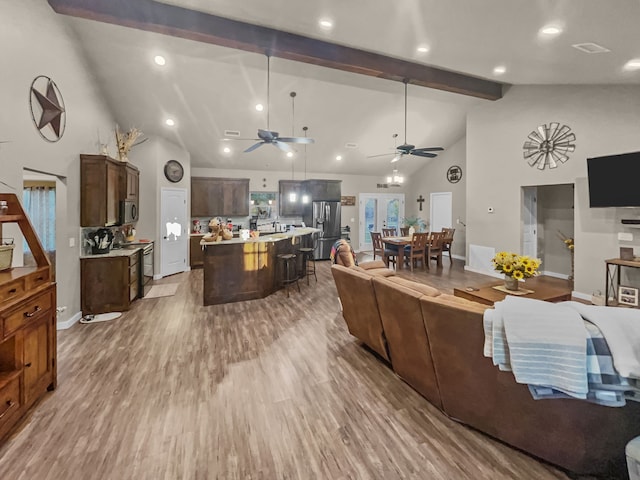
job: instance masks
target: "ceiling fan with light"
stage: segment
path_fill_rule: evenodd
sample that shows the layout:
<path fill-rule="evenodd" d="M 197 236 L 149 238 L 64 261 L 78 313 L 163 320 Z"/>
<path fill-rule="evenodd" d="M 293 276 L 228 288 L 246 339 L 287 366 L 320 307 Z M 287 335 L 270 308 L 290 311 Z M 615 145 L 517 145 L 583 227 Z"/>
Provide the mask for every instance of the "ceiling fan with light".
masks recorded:
<path fill-rule="evenodd" d="M 258 129 L 257 134 L 258 138 L 250 139 L 235 139 L 238 140 L 253 140 L 258 142 L 244 150 L 245 153 L 251 152 L 266 144 L 271 144 L 283 151 L 288 152 L 293 151 L 289 143 L 300 144 L 310 144 L 315 142 L 312 138 L 304 137 L 280 137 L 278 132 L 270 130 L 269 116 L 270 98 L 270 56 L 267 54 L 267 104 L 266 108 L 267 114 L 267 125 L 266 129 Z M 296 93 L 292 92 L 292 99 L 295 94 Z"/>
<path fill-rule="evenodd" d="M 367 158 L 381 157 L 384 156 L 393 155 L 391 163 L 397 162 L 399 160 L 405 155 L 413 155 L 422 157 L 433 158 L 437 156 L 436 151 L 442 151 L 445 149 L 441 147 L 425 147 L 417 148 L 413 145 L 407 143 L 407 89 L 408 81 L 404 80 L 404 119 L 404 144 L 395 147 L 395 153 L 387 153 L 369 156 Z M 394 134 L 394 138 L 396 138 L 398 134 Z"/>

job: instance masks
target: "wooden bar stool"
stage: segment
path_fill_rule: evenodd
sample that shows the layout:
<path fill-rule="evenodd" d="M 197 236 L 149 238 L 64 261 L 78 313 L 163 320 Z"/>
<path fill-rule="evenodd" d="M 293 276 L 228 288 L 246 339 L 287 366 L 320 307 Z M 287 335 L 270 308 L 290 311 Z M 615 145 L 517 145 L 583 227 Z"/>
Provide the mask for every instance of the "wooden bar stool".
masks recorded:
<path fill-rule="evenodd" d="M 283 268 L 282 272 L 281 285 L 285 287 L 288 298 L 289 296 L 289 285 L 295 282 L 299 292 L 300 292 L 300 289 L 298 281 L 299 278 L 296 266 L 296 254 L 279 254 L 278 257 L 283 263 Z"/>

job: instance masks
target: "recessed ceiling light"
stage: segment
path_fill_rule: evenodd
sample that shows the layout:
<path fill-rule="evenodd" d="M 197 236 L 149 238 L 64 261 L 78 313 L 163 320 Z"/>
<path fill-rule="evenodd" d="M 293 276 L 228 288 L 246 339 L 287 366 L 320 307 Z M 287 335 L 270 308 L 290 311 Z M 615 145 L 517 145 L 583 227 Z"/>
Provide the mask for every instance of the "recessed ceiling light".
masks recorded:
<path fill-rule="evenodd" d="M 168 126 L 173 126 L 175 125 L 175 121 L 171 118 L 167 118 L 165 121 L 165 124 Z"/>
<path fill-rule="evenodd" d="M 230 153 L 231 151 L 232 150 L 228 147 L 224 147 L 223 152 L 226 153 Z"/>
<path fill-rule="evenodd" d="M 557 35 L 561 33 L 562 32 L 562 28 L 556 25 L 549 25 L 544 27 L 540 30 L 541 35 L 542 34 L 551 36 L 553 35 Z"/>
<path fill-rule="evenodd" d="M 320 27 L 327 30 L 332 28 L 333 27 L 333 23 L 331 20 L 327 19 L 321 19 L 319 22 Z"/>
<path fill-rule="evenodd" d="M 631 71 L 637 70 L 640 69 L 640 58 L 636 58 L 636 59 L 629 60 L 624 66 L 624 70 Z"/>
<path fill-rule="evenodd" d="M 255 109 L 260 112 L 264 110 L 264 106 L 261 104 L 256 104 Z"/>
<path fill-rule="evenodd" d="M 166 63 L 166 58 L 160 55 L 156 55 L 154 58 L 154 62 L 158 65 L 160 66 L 164 66 Z"/>
<path fill-rule="evenodd" d="M 343 157 L 341 155 L 337 155 L 336 158 L 337 161 L 341 161 Z"/>
<path fill-rule="evenodd" d="M 289 158 L 292 158 L 294 154 L 292 153 L 294 152 L 287 152 L 286 156 Z"/>
<path fill-rule="evenodd" d="M 424 45 L 422 46 L 417 47 L 417 52 L 421 53 L 425 53 L 429 52 L 429 47 Z"/>
<path fill-rule="evenodd" d="M 506 71 L 506 67 L 502 65 L 498 65 L 500 66 L 496 66 L 493 70 L 493 73 L 496 75 L 501 75 L 505 73 Z"/>

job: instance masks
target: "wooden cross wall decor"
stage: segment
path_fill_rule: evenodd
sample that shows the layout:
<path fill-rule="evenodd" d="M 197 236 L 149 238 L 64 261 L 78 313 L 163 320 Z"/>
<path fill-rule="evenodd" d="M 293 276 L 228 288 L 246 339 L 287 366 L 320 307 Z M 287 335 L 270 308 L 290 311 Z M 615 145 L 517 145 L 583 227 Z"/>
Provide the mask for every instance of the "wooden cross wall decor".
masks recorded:
<path fill-rule="evenodd" d="M 422 211 L 423 204 L 425 200 L 422 196 L 421 194 L 416 201 L 419 203 L 419 210 Z"/>

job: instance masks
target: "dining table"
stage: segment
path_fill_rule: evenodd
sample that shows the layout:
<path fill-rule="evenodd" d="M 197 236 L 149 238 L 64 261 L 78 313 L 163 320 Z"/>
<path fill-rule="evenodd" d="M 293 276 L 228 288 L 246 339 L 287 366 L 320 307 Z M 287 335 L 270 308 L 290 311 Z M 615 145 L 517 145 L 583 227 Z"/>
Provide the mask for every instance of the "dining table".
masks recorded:
<path fill-rule="evenodd" d="M 382 237 L 382 241 L 386 249 L 388 245 L 394 245 L 398 247 L 397 259 L 396 264 L 396 270 L 404 268 L 404 247 L 411 244 L 412 236 L 391 236 L 389 237 Z"/>

